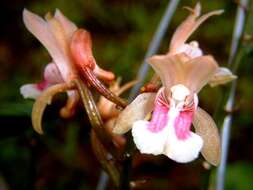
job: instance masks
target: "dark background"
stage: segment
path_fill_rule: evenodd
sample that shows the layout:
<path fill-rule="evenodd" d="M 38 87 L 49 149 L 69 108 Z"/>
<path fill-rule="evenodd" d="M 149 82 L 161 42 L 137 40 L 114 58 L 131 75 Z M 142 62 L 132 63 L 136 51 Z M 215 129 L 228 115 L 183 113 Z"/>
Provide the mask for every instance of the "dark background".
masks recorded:
<path fill-rule="evenodd" d="M 23 99 L 19 92 L 20 86 L 26 83 L 32 83 L 40 81 L 44 67 L 51 59 L 44 48 L 26 29 L 22 21 L 22 10 L 26 8 L 42 16 L 58 7 L 66 16 L 80 27 L 88 30 L 92 33 L 94 55 L 99 65 L 108 70 L 112 70 L 126 82 L 134 79 L 151 39 L 167 5 L 167 1 L 155 0 L 77 0 L 73 1 L 55 0 L 45 0 L 41 1 L 29 0 L 2 0 L 0 7 L 0 158 L 0 190 L 15 189 L 21 190 L 34 189 L 75 189 L 79 190 L 90 189 L 95 189 L 100 173 L 100 167 L 92 152 L 90 144 L 90 126 L 84 110 L 80 105 L 75 118 L 66 120 L 60 118 L 58 112 L 65 101 L 65 95 L 57 96 L 53 104 L 47 108 L 43 120 L 45 135 L 40 136 L 34 132 L 31 125 L 30 116 L 33 101 Z M 248 190 L 252 189 L 253 167 L 253 156 L 252 121 L 253 105 L 252 98 L 253 87 L 252 82 L 253 60 L 251 55 L 241 63 L 238 73 L 239 78 L 236 99 L 236 109 L 233 122 L 227 172 L 226 189 L 233 190 Z M 132 178 L 140 182 L 137 189 L 176 189 L 180 190 L 201 189 L 214 189 L 215 169 L 209 170 L 204 169 L 202 158 L 190 164 L 177 164 L 162 156 L 153 157 L 137 155 L 134 161 Z M 225 66 L 227 62 L 232 35 L 236 6 L 235 1 L 221 0 L 208 1 L 202 1 L 203 13 L 215 9 L 224 9 L 225 13 L 218 17 L 212 17 L 191 37 L 198 40 L 205 53 L 214 55 L 219 64 Z M 224 113 L 221 108 L 217 115 L 216 109 L 220 103 L 219 99 L 223 93 L 227 92 L 228 87 L 218 87 L 213 89 L 207 87 L 200 93 L 200 105 L 211 114 L 215 113 L 215 120 L 220 128 Z M 183 10 L 181 6 L 194 6 L 196 1 L 188 1 L 182 0 L 174 16 L 165 38 L 161 44 L 160 53 L 166 53 L 170 38 L 175 28 L 187 15 L 187 11 Z"/>

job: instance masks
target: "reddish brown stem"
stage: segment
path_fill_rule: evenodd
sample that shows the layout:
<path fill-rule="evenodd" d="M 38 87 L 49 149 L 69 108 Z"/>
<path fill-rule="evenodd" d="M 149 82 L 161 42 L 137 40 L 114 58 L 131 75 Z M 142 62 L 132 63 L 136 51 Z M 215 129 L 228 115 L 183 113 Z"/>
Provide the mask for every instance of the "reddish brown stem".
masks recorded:
<path fill-rule="evenodd" d="M 86 68 L 82 67 L 85 79 L 101 94 L 106 98 L 111 101 L 115 103 L 117 105 L 123 107 L 123 108 L 127 106 L 127 102 L 116 95 L 107 88 L 104 85 L 104 84 L 99 81 L 93 72 L 93 71 L 88 68 L 84 67 Z"/>

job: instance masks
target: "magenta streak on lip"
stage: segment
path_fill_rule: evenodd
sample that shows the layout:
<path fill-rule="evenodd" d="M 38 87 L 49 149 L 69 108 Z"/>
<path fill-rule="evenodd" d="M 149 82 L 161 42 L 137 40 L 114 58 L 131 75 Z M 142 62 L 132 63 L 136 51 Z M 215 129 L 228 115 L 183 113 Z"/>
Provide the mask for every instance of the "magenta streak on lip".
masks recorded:
<path fill-rule="evenodd" d="M 181 111 L 179 115 L 175 118 L 174 125 L 176 136 L 177 136 L 179 140 L 184 140 L 190 137 L 190 129 L 193 118 L 194 112 L 192 111 Z"/>
<path fill-rule="evenodd" d="M 165 91 L 162 91 L 157 97 L 155 101 L 155 107 L 153 112 L 151 121 L 148 123 L 148 127 L 147 127 L 151 132 L 156 133 L 160 132 L 166 125 L 168 120 L 168 115 L 169 107 L 165 100 L 164 101 L 164 96 L 163 92 Z"/>
<path fill-rule="evenodd" d="M 148 130 L 150 130 L 150 131 L 155 133 L 159 132 L 166 126 L 168 119 L 168 114 L 169 108 L 166 107 L 161 105 L 156 105 L 154 111 L 152 115 L 152 119 L 148 124 Z"/>
<path fill-rule="evenodd" d="M 49 83 L 45 80 L 42 81 L 36 84 L 37 89 L 41 91 L 45 89 L 47 86 L 48 88 Z"/>

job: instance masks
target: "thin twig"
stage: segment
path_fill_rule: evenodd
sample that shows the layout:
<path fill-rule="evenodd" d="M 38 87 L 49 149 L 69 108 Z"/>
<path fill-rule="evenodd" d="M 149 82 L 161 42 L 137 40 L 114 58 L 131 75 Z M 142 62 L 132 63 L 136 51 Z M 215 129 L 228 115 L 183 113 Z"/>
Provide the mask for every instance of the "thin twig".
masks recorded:
<path fill-rule="evenodd" d="M 166 10 L 160 23 L 154 35 L 152 40 L 146 53 L 142 64 L 139 70 L 137 77 L 138 82 L 131 91 L 130 93 L 129 100 L 132 100 L 136 95 L 139 91 L 140 87 L 143 86 L 143 85 L 149 69 L 149 65 L 146 63 L 146 59 L 156 53 L 159 47 L 160 47 L 161 41 L 163 38 L 172 18 L 172 17 L 176 10 L 177 6 L 180 1 L 181 0 L 170 0 L 167 6 Z"/>
<path fill-rule="evenodd" d="M 232 111 L 234 104 L 235 95 L 236 87 L 237 83 L 234 81 L 231 86 L 228 99 L 225 108 L 228 114 L 225 117 L 223 122 L 222 131 L 222 143 L 221 162 L 218 170 L 216 188 L 216 190 L 224 190 L 225 174 L 226 170 L 228 153 L 229 143 L 230 133 L 232 121 Z M 248 0 L 241 0 L 238 6 L 237 11 L 235 24 L 232 41 L 231 49 L 228 63 L 230 67 L 235 60 L 236 54 L 238 47 L 239 41 L 242 35 L 243 27 L 244 29 L 245 17 L 245 10 L 246 9 L 242 8 L 247 6 L 249 2 Z"/>

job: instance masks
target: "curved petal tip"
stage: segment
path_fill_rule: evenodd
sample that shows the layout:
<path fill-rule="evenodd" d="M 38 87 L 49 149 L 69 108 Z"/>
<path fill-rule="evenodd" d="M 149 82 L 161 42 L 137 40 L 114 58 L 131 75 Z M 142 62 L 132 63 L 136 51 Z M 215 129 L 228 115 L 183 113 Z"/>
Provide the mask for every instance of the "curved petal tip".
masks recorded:
<path fill-rule="evenodd" d="M 20 88 L 20 92 L 23 97 L 26 98 L 36 99 L 41 93 L 41 90 L 37 88 L 37 84 L 25 84 L 27 85 L 22 85 Z"/>

